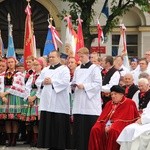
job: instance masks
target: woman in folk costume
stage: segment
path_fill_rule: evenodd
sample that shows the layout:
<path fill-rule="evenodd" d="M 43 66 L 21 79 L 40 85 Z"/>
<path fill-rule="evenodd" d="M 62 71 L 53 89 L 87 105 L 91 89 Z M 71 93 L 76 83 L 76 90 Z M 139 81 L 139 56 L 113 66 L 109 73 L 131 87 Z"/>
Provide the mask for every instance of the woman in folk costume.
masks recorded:
<path fill-rule="evenodd" d="M 29 125 L 25 124 L 25 121 L 22 121 L 20 124 L 20 128 L 21 138 L 26 139 L 25 144 L 30 144 L 32 136 L 32 127 Z M 25 70 L 26 68 L 25 73 L 25 84 L 33 73 L 34 73 L 33 64 L 35 57 L 31 55 L 27 57 L 25 61 L 26 61 L 26 66 Z"/>
<path fill-rule="evenodd" d="M 35 58 L 32 56 L 28 56 L 26 60 L 27 68 L 25 78 L 25 84 L 30 76 L 31 75 L 34 73 L 33 65 L 34 61 Z"/>
<path fill-rule="evenodd" d="M 43 68 L 43 61 L 39 59 L 35 59 L 33 65 L 33 67 L 35 72 L 31 75 L 26 84 L 26 88 L 27 94 L 28 92 L 26 104 L 23 105 L 25 106 L 23 111 L 22 114 L 23 115 L 22 118 L 28 125 L 30 124 L 33 130 L 33 142 L 31 142 L 31 146 L 35 147 L 37 144 L 38 128 L 39 115 L 40 116 L 38 109 L 40 100 L 39 98 L 39 94 L 41 89 L 41 87 L 37 87 L 35 83 L 40 73 Z"/>
<path fill-rule="evenodd" d="M 15 69 L 16 61 L 13 57 L 9 57 L 7 60 L 8 69 L 6 71 L 4 75 L 4 80 L 2 81 L 4 85 L 4 90 L 0 92 L 0 95 L 2 103 L 0 110 L 0 111 L 2 118 L 6 120 L 5 123 L 5 128 L 8 138 L 8 142 L 7 146 L 15 146 L 16 144 L 16 136 L 18 132 L 18 120 L 20 120 L 21 110 L 23 102 L 22 96 L 23 98 L 25 95 L 25 94 L 24 75 L 20 72 L 16 72 Z"/>
<path fill-rule="evenodd" d="M 72 109 L 73 105 L 74 91 L 74 87 L 72 84 L 70 90 L 69 88 L 70 103 L 70 136 L 69 140 L 70 138 L 69 148 L 70 148 L 74 147 L 72 146 L 73 144 L 72 145 L 73 137 L 73 118 Z M 73 79 L 74 73 L 75 70 L 78 64 L 75 58 L 76 57 L 70 57 L 69 56 L 67 65 L 70 71 L 70 85 L 72 80 Z"/>
<path fill-rule="evenodd" d="M 70 83 L 71 83 L 73 78 L 75 69 L 76 69 L 77 65 L 76 59 L 73 57 L 69 57 L 68 60 L 68 64 L 67 65 L 70 71 Z M 71 117 L 71 121 L 73 121 L 72 118 L 73 120 L 72 116 L 73 118 L 72 114 L 72 110 L 73 96 L 74 91 L 73 90 L 74 86 L 73 88 L 71 84 L 71 88 L 69 92 L 70 92 L 70 104 L 71 110 L 70 111 Z"/>

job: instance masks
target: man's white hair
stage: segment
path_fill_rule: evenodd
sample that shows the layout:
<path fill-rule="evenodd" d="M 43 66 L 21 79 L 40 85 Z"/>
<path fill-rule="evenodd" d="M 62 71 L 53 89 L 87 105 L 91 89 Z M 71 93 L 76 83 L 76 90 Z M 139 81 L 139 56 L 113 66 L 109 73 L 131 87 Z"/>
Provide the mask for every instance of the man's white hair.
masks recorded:
<path fill-rule="evenodd" d="M 138 81 L 138 83 L 142 83 L 149 84 L 149 83 L 148 79 L 144 78 L 140 78 Z"/>

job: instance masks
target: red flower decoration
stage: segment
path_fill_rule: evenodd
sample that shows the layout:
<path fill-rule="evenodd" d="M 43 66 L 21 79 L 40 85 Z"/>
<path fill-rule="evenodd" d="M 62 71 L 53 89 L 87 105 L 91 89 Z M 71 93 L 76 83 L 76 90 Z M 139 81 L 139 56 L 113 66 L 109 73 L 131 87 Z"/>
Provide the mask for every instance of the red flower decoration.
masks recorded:
<path fill-rule="evenodd" d="M 19 81 L 16 81 L 17 84 L 19 84 Z"/>
<path fill-rule="evenodd" d="M 12 86 L 11 89 L 15 90 L 17 88 L 14 86 Z"/>
<path fill-rule="evenodd" d="M 14 117 L 14 114 L 8 114 L 8 118 L 11 119 L 15 118 Z"/>
<path fill-rule="evenodd" d="M 17 118 L 20 119 L 21 118 L 21 114 L 17 114 Z"/>
<path fill-rule="evenodd" d="M 31 120 L 33 121 L 37 119 L 36 118 L 35 116 L 31 116 Z"/>

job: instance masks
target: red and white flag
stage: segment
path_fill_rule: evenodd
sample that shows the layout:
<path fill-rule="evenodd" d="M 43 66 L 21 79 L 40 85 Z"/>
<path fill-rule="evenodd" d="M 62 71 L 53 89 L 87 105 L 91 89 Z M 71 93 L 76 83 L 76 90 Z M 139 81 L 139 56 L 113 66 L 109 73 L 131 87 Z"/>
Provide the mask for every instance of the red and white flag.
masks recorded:
<path fill-rule="evenodd" d="M 122 55 L 124 60 L 124 66 L 128 68 L 129 69 L 130 68 L 128 56 L 127 50 L 126 39 L 126 32 L 125 34 L 126 28 L 124 24 L 120 24 L 120 38 L 118 51 L 118 55 Z"/>
<path fill-rule="evenodd" d="M 77 41 L 76 50 L 77 52 L 80 48 L 84 47 L 84 41 L 82 27 L 82 23 L 83 21 L 79 16 L 77 20 L 78 21 L 78 25 L 77 34 Z"/>
<path fill-rule="evenodd" d="M 64 20 L 67 21 L 66 36 L 65 43 L 65 47 L 67 47 L 67 51 L 65 48 L 65 52 L 69 55 L 71 55 L 75 56 L 76 52 L 76 47 L 77 39 L 77 35 L 74 29 L 73 30 L 73 26 L 71 20 L 70 21 L 71 16 L 69 15 L 65 17 Z"/>
<path fill-rule="evenodd" d="M 77 36 L 77 41 L 76 48 L 76 52 L 75 57 L 78 62 L 79 59 L 77 53 L 80 48 L 84 47 L 84 40 L 82 28 L 82 23 L 83 21 L 80 17 L 80 15 L 78 15 L 78 20 L 77 18 L 78 23 Z"/>
<path fill-rule="evenodd" d="M 127 52 L 126 45 L 126 33 L 125 35 L 126 27 L 123 25 L 125 24 L 120 24 L 120 38 L 119 42 L 118 55 L 122 55 L 122 54 Z"/>
<path fill-rule="evenodd" d="M 31 6 L 28 4 L 25 10 L 25 12 L 27 16 L 26 17 L 25 24 L 25 28 L 24 43 L 24 63 L 25 69 L 27 69 L 26 66 L 26 58 L 29 56 L 34 56 L 34 54 L 33 49 L 34 49 L 33 45 L 34 43 L 33 38 L 33 34 L 31 22 Z"/>
<path fill-rule="evenodd" d="M 50 31 L 51 29 L 53 44 L 54 42 L 54 46 L 57 51 L 58 47 L 57 43 L 59 43 L 61 46 L 63 44 L 61 40 L 60 39 L 59 33 L 57 31 L 54 26 L 50 25 L 49 24 Z"/>
<path fill-rule="evenodd" d="M 104 38 L 103 31 L 101 27 L 98 19 L 97 20 L 97 24 L 98 38 L 98 45 L 100 48 L 100 43 L 103 43 L 104 42 Z"/>

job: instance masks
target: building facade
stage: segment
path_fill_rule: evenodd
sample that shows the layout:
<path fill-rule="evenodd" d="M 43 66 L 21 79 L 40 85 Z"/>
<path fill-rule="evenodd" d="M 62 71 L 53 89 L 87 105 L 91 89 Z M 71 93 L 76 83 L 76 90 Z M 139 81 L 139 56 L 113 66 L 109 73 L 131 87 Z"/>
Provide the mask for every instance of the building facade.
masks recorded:
<path fill-rule="evenodd" d="M 56 28 L 59 32 L 61 36 L 62 41 L 65 42 L 65 36 L 66 22 L 59 17 L 64 8 L 69 12 L 69 7 L 67 2 L 63 2 L 60 0 L 31 0 L 32 15 L 32 19 L 34 23 L 34 29 L 36 40 L 37 45 L 38 55 L 42 55 L 43 50 L 46 38 L 48 28 L 48 24 L 47 19 L 49 13 L 53 18 L 53 22 Z M 134 7 L 121 18 L 120 17 L 120 22 L 124 23 L 126 27 L 126 32 L 127 48 L 129 56 L 142 57 L 146 50 L 150 50 L 149 46 L 150 40 L 150 14 L 141 11 L 139 7 Z M 25 16 L 24 9 L 27 4 L 26 0 L 19 1 L 17 0 L 0 0 L 0 9 L 1 13 L 0 18 L 0 29 L 1 31 L 5 49 L 7 49 L 8 39 L 7 40 L 8 31 L 7 14 L 10 13 L 12 19 L 13 29 L 14 44 L 17 52 L 20 56 L 23 52 L 24 32 L 24 26 Z M 105 43 L 101 44 L 106 50 L 104 54 L 107 54 L 115 56 L 117 52 L 119 42 L 120 32 L 119 26 L 114 28 L 112 32 L 106 37 Z M 93 6 L 96 15 L 92 23 L 91 32 L 95 33 L 97 28 L 96 19 L 99 15 L 103 6 L 104 2 L 103 0 L 99 0 L 99 2 L 95 3 Z M 100 21 L 101 26 L 104 26 L 106 22 L 106 17 L 101 14 Z M 93 48 L 97 46 L 97 40 L 94 40 L 92 44 Z M 59 48 L 63 51 L 64 47 Z"/>

